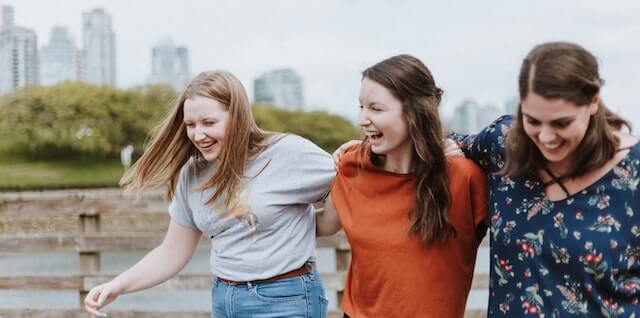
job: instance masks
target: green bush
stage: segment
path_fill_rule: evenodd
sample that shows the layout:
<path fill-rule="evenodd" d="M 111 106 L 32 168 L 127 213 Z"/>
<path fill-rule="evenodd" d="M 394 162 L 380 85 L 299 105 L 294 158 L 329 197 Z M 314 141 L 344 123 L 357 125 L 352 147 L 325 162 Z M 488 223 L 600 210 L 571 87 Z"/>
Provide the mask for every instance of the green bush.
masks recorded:
<path fill-rule="evenodd" d="M 162 117 L 175 93 L 169 86 L 153 86 L 126 91 L 106 86 L 96 86 L 79 83 L 68 82 L 48 87 L 33 86 L 24 88 L 4 97 L 0 101 L 0 133 L 10 141 L 9 149 L 30 159 L 55 159 L 114 158 L 118 156 L 121 148 L 128 144 L 133 144 L 141 147 L 148 132 L 154 123 Z"/>
<path fill-rule="evenodd" d="M 133 144 L 137 152 L 134 157 L 138 155 L 153 128 L 165 115 L 175 101 L 177 94 L 171 87 L 162 85 L 142 86 L 127 90 L 122 90 L 107 86 L 97 86 L 81 83 L 68 82 L 49 87 L 31 86 L 20 89 L 13 93 L 0 98 L 0 133 L 2 140 L 0 152 L 11 152 L 29 159 L 113 159 L 118 157 L 121 149 L 128 144 Z M 330 153 L 345 141 L 359 137 L 358 129 L 344 118 L 324 112 L 310 112 L 290 111 L 263 106 L 257 106 L 253 108 L 256 121 L 261 128 L 274 131 L 295 133 L 311 140 Z"/>
<path fill-rule="evenodd" d="M 346 141 L 360 138 L 359 130 L 350 122 L 342 117 L 324 112 L 317 111 L 313 112 L 291 111 L 259 105 L 253 107 L 253 113 L 258 126 L 266 130 L 293 133 L 304 137 L 312 141 L 325 150 L 331 152 Z"/>

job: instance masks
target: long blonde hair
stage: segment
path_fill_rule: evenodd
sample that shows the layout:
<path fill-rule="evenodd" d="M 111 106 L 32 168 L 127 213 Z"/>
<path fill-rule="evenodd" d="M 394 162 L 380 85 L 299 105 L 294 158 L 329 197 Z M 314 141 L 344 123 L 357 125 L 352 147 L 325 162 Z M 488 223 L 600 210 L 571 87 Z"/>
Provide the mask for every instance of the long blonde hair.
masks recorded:
<path fill-rule="evenodd" d="M 185 101 L 196 96 L 210 98 L 221 103 L 229 114 L 229 120 L 225 133 L 225 143 L 217 160 L 218 166 L 214 174 L 200 186 L 200 190 L 211 188 L 216 188 L 208 203 L 212 203 L 225 195 L 225 205 L 229 204 L 244 174 L 244 169 L 248 162 L 269 145 L 274 133 L 261 130 L 255 123 L 245 89 L 239 80 L 231 73 L 221 70 L 201 72 L 189 84 L 162 122 L 155 128 L 150 142 L 140 158 L 121 178 L 120 183 L 127 191 L 140 190 L 151 187 L 166 186 L 166 194 L 169 199 L 173 198 L 182 166 L 191 158 L 195 160 L 205 160 L 187 136 L 183 118 L 183 109 Z"/>

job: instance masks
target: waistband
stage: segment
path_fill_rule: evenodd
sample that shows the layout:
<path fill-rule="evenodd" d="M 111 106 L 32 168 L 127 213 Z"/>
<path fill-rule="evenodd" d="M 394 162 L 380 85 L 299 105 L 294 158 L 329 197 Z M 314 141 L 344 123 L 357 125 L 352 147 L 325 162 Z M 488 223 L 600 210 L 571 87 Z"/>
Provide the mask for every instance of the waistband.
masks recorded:
<path fill-rule="evenodd" d="M 260 280 L 248 281 L 236 281 L 218 277 L 218 281 L 222 282 L 229 285 L 241 285 L 252 284 L 269 283 L 277 281 L 283 279 L 291 278 L 303 275 L 308 273 L 312 271 L 316 268 L 315 262 L 307 262 L 301 267 L 285 273 L 274 276 L 270 278 Z"/>

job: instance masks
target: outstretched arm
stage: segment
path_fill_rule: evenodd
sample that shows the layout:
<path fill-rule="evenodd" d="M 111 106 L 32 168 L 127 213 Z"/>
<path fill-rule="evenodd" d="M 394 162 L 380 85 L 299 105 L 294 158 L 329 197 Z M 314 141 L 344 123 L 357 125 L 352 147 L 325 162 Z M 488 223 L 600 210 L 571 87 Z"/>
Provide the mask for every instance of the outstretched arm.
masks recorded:
<path fill-rule="evenodd" d="M 162 243 L 150 252 L 136 264 L 107 283 L 92 288 L 84 300 L 86 310 L 95 316 L 106 316 L 97 310 L 110 303 L 120 295 L 146 289 L 159 284 L 171 278 L 184 267 L 191 258 L 202 234 L 200 232 L 171 221 L 165 237 Z"/>

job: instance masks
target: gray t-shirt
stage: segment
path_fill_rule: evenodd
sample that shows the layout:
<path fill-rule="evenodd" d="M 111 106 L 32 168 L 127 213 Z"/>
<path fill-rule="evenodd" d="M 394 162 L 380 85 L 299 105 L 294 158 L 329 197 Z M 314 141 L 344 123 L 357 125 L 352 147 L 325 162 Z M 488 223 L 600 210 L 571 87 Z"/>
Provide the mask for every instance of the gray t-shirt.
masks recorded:
<path fill-rule="evenodd" d="M 216 276 L 237 281 L 249 281 L 269 278 L 301 267 L 305 262 L 315 259 L 315 216 L 312 204 L 322 198 L 329 190 L 335 174 L 334 164 L 330 155 L 308 140 L 295 135 L 286 135 L 266 149 L 245 167 L 243 180 L 228 208 L 224 207 L 223 198 L 209 205 L 205 203 L 212 197 L 213 189 L 198 191 L 198 186 L 210 178 L 217 167 L 215 162 L 201 164 L 191 160 L 182 168 L 175 196 L 169 207 L 172 220 L 182 225 L 202 232 L 211 242 L 211 270 Z"/>

